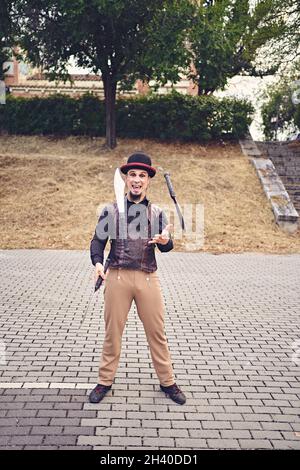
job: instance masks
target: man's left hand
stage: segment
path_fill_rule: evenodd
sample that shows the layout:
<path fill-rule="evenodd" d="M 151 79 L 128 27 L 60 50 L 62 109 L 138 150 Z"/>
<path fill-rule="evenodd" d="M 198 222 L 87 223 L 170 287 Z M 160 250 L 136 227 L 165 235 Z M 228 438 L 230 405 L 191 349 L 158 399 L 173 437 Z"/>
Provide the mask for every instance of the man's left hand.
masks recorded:
<path fill-rule="evenodd" d="M 155 234 L 155 235 L 148 243 L 148 244 L 152 244 L 156 243 L 160 244 L 165 245 L 169 242 L 170 236 L 170 230 L 172 226 L 172 224 L 168 224 L 164 229 L 161 234 Z"/>

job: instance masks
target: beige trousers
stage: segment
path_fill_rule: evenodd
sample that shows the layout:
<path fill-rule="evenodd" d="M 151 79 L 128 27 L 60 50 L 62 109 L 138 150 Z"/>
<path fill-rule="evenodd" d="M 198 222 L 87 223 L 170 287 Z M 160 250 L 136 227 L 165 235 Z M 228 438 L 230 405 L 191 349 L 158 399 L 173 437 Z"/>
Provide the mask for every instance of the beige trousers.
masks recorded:
<path fill-rule="evenodd" d="M 122 335 L 133 299 L 136 305 L 139 317 L 143 324 L 149 346 L 153 364 L 161 385 L 167 386 L 171 385 L 175 382 L 168 345 L 164 329 L 164 307 L 159 278 L 156 271 L 152 273 L 147 273 L 143 271 L 122 268 L 116 269 L 110 269 L 108 271 L 104 286 L 104 297 L 105 305 L 104 309 L 105 329 L 105 336 L 99 370 L 99 383 L 105 385 L 111 385 L 114 379 L 117 369 L 121 352 Z"/>

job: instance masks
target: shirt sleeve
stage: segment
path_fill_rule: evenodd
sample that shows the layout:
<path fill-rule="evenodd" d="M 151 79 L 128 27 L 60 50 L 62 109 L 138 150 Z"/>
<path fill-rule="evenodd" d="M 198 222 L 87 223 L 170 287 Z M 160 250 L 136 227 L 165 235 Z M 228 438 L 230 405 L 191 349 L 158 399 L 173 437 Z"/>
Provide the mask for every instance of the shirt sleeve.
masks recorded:
<path fill-rule="evenodd" d="M 105 207 L 102 211 L 97 224 L 94 235 L 90 243 L 90 255 L 91 261 L 94 266 L 98 262 L 103 264 L 104 252 L 107 241 L 109 237 L 108 232 L 108 225 L 105 231 L 107 224 L 104 223 L 109 214 L 107 207 Z"/>
<path fill-rule="evenodd" d="M 161 211 L 159 215 L 159 233 L 162 233 L 163 229 L 168 225 L 168 221 L 166 215 L 164 211 Z M 174 247 L 173 240 L 170 238 L 167 244 L 160 244 L 158 243 L 156 244 L 160 252 L 166 252 L 171 251 Z"/>

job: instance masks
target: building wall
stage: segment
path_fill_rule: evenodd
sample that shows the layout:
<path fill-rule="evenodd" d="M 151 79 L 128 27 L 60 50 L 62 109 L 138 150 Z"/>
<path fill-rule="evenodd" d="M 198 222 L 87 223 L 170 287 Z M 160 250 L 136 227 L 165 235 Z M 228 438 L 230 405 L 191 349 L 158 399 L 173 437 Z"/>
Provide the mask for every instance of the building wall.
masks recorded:
<path fill-rule="evenodd" d="M 5 79 L 5 83 L 9 88 L 12 95 L 25 97 L 40 96 L 47 96 L 58 93 L 66 94 L 73 97 L 77 97 L 87 92 L 91 92 L 104 100 L 104 90 L 102 81 L 100 76 L 89 74 L 71 74 L 74 81 L 73 85 L 69 82 L 65 83 L 61 81 L 53 82 L 44 79 L 42 75 L 38 69 L 30 69 L 25 63 L 19 63 L 15 58 L 9 62 L 10 69 L 6 74 Z M 183 77 L 181 81 L 175 85 L 168 83 L 164 87 L 159 87 L 158 92 L 161 94 L 168 93 L 172 88 L 184 94 L 197 95 L 197 87 L 190 81 Z M 134 95 L 147 94 L 150 89 L 149 85 L 141 80 L 137 80 L 133 90 L 124 92 L 117 91 L 117 96 L 130 96 Z"/>

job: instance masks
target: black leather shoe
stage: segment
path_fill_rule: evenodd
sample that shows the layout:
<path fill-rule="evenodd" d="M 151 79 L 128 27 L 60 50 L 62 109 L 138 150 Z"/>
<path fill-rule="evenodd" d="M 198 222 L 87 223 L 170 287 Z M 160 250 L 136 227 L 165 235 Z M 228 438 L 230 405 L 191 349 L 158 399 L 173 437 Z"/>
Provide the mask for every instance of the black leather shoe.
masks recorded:
<path fill-rule="evenodd" d="M 167 394 L 173 401 L 181 405 L 185 403 L 186 402 L 186 398 L 184 394 L 175 383 L 173 385 L 165 387 L 165 386 L 160 385 L 161 390 Z"/>
<path fill-rule="evenodd" d="M 101 384 L 97 384 L 97 385 L 91 392 L 89 396 L 89 401 L 92 403 L 98 403 L 103 399 L 106 394 L 111 388 L 111 386 L 106 386 Z"/>

